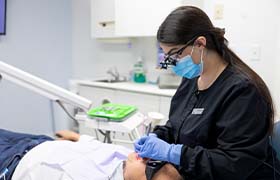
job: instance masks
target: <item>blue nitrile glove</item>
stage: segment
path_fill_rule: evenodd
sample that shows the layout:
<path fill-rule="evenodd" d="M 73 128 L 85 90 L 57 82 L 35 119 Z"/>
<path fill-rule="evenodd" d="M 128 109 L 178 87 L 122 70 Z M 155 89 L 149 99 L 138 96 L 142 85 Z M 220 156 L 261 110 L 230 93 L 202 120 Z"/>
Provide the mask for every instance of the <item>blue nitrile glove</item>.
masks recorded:
<path fill-rule="evenodd" d="M 141 144 L 135 144 L 135 149 L 139 150 L 138 151 L 139 156 L 143 158 L 148 158 L 156 160 L 165 161 L 170 162 L 176 165 L 180 165 L 181 150 L 183 145 L 168 144 L 168 143 L 156 137 L 152 136 L 146 136 L 141 139 Z"/>
<path fill-rule="evenodd" d="M 144 143 L 146 139 L 146 137 L 150 136 L 158 137 L 157 136 L 155 133 L 150 133 L 147 135 L 149 136 L 145 135 L 137 140 L 136 140 L 134 144 L 135 149 L 135 153 L 136 151 L 137 153 L 141 150 L 136 147 L 138 147 L 144 144 Z"/>

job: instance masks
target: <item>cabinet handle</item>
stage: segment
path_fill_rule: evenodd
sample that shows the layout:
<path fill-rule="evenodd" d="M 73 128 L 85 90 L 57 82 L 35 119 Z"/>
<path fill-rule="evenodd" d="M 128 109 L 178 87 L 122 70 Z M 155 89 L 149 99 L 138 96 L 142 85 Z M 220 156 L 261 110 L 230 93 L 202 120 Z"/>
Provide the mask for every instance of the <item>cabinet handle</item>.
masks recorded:
<path fill-rule="evenodd" d="M 113 21 L 105 21 L 107 22 L 103 21 L 105 22 L 99 22 L 99 25 L 103 27 L 110 26 L 112 26 L 116 23 Z"/>

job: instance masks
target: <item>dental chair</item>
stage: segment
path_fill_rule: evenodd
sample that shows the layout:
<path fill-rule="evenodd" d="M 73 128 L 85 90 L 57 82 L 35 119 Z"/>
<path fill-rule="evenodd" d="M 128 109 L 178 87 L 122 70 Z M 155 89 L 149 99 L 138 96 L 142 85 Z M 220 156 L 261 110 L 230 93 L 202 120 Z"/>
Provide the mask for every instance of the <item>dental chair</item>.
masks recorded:
<path fill-rule="evenodd" d="M 272 137 L 272 146 L 275 150 L 277 154 L 277 157 L 280 161 L 280 121 L 279 121 L 275 123 L 274 126 L 274 131 Z"/>

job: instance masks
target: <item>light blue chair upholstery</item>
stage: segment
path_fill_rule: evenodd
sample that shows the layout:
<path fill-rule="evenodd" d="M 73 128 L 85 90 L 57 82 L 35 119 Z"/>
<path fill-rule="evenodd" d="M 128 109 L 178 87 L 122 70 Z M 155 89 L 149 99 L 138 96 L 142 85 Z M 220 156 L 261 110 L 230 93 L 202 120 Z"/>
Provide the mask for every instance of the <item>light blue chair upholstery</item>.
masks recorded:
<path fill-rule="evenodd" d="M 276 152 L 277 152 L 277 156 L 280 161 L 280 121 L 278 121 L 278 122 L 274 124 L 274 131 L 272 137 L 272 145 Z"/>

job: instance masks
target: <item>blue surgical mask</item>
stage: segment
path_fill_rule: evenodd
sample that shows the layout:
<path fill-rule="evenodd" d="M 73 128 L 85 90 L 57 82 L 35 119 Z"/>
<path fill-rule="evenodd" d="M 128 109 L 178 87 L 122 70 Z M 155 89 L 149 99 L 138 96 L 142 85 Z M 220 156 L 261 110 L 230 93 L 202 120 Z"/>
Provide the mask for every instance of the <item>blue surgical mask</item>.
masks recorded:
<path fill-rule="evenodd" d="M 183 77 L 190 79 L 200 76 L 203 70 L 203 59 L 202 61 L 203 53 L 203 49 L 201 55 L 201 60 L 199 64 L 195 64 L 193 61 L 192 57 L 191 57 L 193 52 L 194 46 L 193 47 L 191 53 L 191 54 L 184 57 L 178 60 L 178 61 L 175 66 L 172 67 L 173 72 L 177 75 Z"/>

